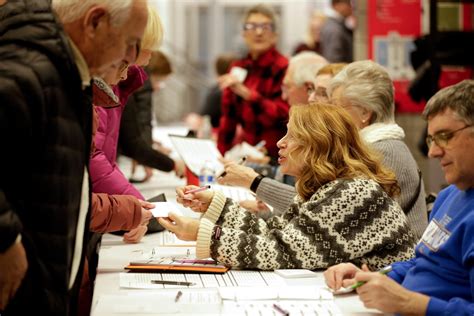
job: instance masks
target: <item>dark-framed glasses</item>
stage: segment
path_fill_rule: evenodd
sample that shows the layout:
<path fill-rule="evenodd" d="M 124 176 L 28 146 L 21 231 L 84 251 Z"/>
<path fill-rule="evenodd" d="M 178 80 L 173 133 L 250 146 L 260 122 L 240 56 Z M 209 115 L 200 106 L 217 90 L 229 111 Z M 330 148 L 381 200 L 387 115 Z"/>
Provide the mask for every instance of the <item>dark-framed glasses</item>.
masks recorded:
<path fill-rule="evenodd" d="M 428 135 L 426 138 L 426 143 L 429 149 L 431 146 L 434 143 L 439 146 L 439 147 L 444 148 L 447 146 L 449 141 L 454 137 L 456 133 L 470 127 L 472 127 L 472 125 L 467 125 L 463 127 L 453 131 L 441 132 L 434 135 Z"/>
<path fill-rule="evenodd" d="M 258 30 L 256 29 L 260 29 L 263 33 L 273 32 L 274 30 L 274 24 L 272 23 L 256 23 L 246 22 L 248 23 L 244 23 L 243 28 L 244 31 L 250 31 L 254 32 Z"/>

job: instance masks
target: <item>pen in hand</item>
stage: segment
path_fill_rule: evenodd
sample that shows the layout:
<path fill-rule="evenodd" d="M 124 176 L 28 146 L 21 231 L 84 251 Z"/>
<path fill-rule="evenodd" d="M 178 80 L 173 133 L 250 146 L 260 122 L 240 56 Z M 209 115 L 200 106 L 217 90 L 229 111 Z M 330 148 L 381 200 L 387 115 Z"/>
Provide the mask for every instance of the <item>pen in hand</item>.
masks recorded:
<path fill-rule="evenodd" d="M 377 272 L 381 274 L 385 275 L 392 271 L 392 266 L 390 265 L 383 268 L 378 271 Z M 358 282 L 350 286 L 348 288 L 355 289 L 361 286 L 367 282 L 361 281 Z"/>
<path fill-rule="evenodd" d="M 195 189 L 190 190 L 185 192 L 185 194 L 192 193 L 196 193 L 204 191 L 211 188 L 211 186 L 209 185 L 205 185 L 207 186 L 203 186 Z"/>
<path fill-rule="evenodd" d="M 246 156 L 243 156 L 238 162 L 239 165 L 243 165 L 245 162 L 247 158 Z M 226 176 L 227 172 L 226 174 L 226 171 L 222 172 L 218 177 L 218 178 L 222 178 Z"/>

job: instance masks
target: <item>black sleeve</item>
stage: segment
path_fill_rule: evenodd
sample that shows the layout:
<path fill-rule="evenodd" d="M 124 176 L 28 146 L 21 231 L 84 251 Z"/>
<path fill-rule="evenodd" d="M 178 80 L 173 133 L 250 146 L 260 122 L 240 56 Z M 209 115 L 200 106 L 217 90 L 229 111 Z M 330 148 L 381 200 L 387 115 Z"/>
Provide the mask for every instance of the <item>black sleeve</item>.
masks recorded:
<path fill-rule="evenodd" d="M 12 204 L 8 200 L 7 195 L 7 186 L 14 184 L 6 182 L 11 178 L 4 175 L 11 173 L 11 163 L 12 156 L 16 155 L 16 148 L 12 146 L 20 146 L 22 133 L 27 133 L 27 129 L 23 128 L 28 120 L 23 114 L 22 109 L 26 109 L 26 103 L 17 85 L 11 81 L 0 77 L 0 145 L 2 149 L 0 156 L 0 254 L 12 245 L 18 235 L 22 230 L 22 223 Z"/>
<path fill-rule="evenodd" d="M 144 135 L 150 134 L 150 132 L 142 131 L 147 124 L 138 120 L 139 114 L 139 107 L 135 97 L 133 95 L 125 107 L 121 121 L 119 142 L 123 154 L 135 160 L 139 163 L 150 167 L 164 171 L 170 171 L 174 169 L 174 161 L 166 155 L 152 148 L 152 143 Z M 149 108 L 151 112 L 151 104 L 148 104 Z M 151 134 L 149 138 L 151 140 Z"/>
<path fill-rule="evenodd" d="M 211 119 L 211 125 L 215 128 L 219 127 L 219 123 L 221 115 L 221 103 L 222 93 L 218 86 L 215 86 L 211 88 L 206 96 L 205 101 L 202 108 L 200 115 L 209 115 Z"/>

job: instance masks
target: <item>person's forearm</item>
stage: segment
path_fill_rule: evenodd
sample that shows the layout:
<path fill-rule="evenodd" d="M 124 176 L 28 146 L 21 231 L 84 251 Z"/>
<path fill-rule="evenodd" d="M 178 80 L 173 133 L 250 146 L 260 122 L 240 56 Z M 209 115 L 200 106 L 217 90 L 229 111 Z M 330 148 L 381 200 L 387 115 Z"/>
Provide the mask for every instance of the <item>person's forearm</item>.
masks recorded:
<path fill-rule="evenodd" d="M 426 315 L 427 310 L 430 299 L 428 296 L 415 292 L 408 291 L 407 296 L 405 300 L 399 302 L 400 308 L 399 314 L 410 316 L 422 316 Z"/>
<path fill-rule="evenodd" d="M 276 180 L 268 178 L 261 179 L 261 181 L 256 190 L 257 198 L 268 204 L 273 207 L 273 211 L 276 216 L 287 210 L 293 199 L 296 195 L 296 191 L 294 187 L 286 184 L 281 183 Z"/>

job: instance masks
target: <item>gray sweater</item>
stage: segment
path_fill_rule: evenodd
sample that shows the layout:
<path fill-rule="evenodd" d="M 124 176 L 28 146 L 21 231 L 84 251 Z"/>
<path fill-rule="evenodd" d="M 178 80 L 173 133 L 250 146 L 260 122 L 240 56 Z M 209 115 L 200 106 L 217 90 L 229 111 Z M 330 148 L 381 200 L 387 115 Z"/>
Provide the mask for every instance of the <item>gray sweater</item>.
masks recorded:
<path fill-rule="evenodd" d="M 419 179 L 417 164 L 405 143 L 401 140 L 386 139 L 371 144 L 375 149 L 383 155 L 383 164 L 395 172 L 401 191 L 401 195 L 396 199 L 404 210 L 408 205 L 417 191 L 417 187 L 420 182 Z M 295 188 L 272 179 L 263 178 L 256 190 L 257 197 L 274 208 L 273 212 L 276 215 L 280 214 L 288 208 L 296 194 Z M 416 238 L 419 239 L 423 233 L 427 225 L 427 212 L 425 200 L 425 194 L 423 181 L 421 181 L 421 188 L 416 202 L 407 215 L 409 224 Z"/>

